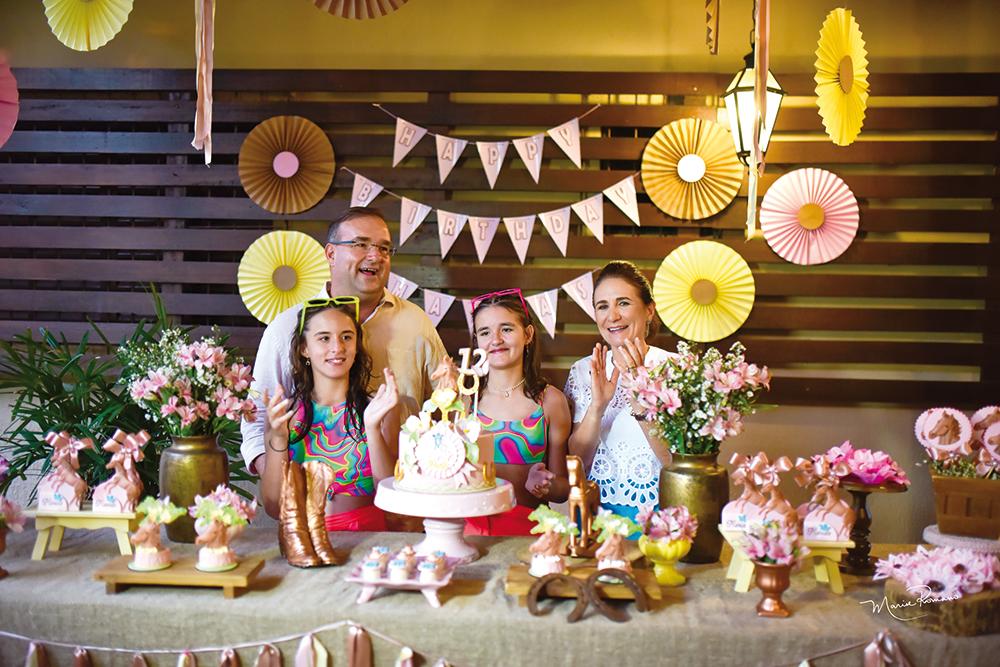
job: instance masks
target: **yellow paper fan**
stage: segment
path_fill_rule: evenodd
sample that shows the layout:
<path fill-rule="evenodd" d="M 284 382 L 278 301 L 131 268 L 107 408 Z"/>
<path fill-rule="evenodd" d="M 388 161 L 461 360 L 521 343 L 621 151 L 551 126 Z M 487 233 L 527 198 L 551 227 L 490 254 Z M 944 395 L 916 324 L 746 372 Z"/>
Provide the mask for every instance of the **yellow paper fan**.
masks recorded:
<path fill-rule="evenodd" d="M 51 29 L 57 39 L 69 48 L 79 51 L 93 51 L 103 46 L 115 37 L 127 20 L 133 6 L 133 0 L 43 0 L 46 16 Z"/>
<path fill-rule="evenodd" d="M 301 232 L 289 231 L 273 231 L 259 238 L 245 252 L 238 268 L 238 285 L 240 294 L 247 308 L 254 317 L 267 324 L 283 311 L 316 295 L 329 278 L 329 267 L 322 247 L 315 239 Z"/>
<path fill-rule="evenodd" d="M 664 259 L 655 276 L 653 287 L 653 295 L 659 315 L 667 327 L 680 337 L 697 342 L 710 342 L 724 338 L 737 330 L 746 320 L 754 304 L 755 282 L 749 266 L 737 252 L 719 242 L 699 240 L 680 245 Z"/>
<path fill-rule="evenodd" d="M 351 19 L 362 19 L 379 18 L 397 10 L 409 0 L 314 0 L 315 6 L 328 12 L 333 15 Z"/>
<path fill-rule="evenodd" d="M 329 189 L 334 173 L 334 152 L 329 140 L 321 128 L 307 119 L 297 116 L 277 116 L 261 122 L 248 134 L 240 150 L 238 171 L 240 179 L 247 194 L 256 204 L 271 212 L 281 214 L 296 214 L 311 208 L 321 201 Z"/>
<path fill-rule="evenodd" d="M 736 197 L 743 178 L 744 168 L 737 158 L 731 136 L 721 125 L 708 120 L 685 118 L 673 122 L 661 128 L 649 141 L 643 152 L 641 172 L 644 188 L 656 206 L 674 218 L 697 220 L 709 217 L 723 210 Z"/>
<path fill-rule="evenodd" d="M 820 115 L 827 133 L 836 145 L 845 146 L 853 143 L 860 132 L 864 121 L 869 93 L 867 53 L 860 29 L 850 10 L 838 8 L 828 14 L 820 31 L 815 63 L 816 71 L 814 78 L 817 84 L 815 89 Z"/>

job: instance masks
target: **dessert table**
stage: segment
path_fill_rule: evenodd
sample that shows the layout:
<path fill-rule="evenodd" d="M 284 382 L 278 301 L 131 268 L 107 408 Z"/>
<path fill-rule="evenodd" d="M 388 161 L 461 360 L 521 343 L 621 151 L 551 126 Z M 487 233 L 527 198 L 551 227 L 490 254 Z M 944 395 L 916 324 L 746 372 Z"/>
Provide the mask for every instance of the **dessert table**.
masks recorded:
<path fill-rule="evenodd" d="M 11 576 L 0 581 L 0 630 L 42 640 L 138 650 L 222 647 L 303 633 L 348 619 L 370 630 L 376 665 L 392 665 L 400 651 L 387 637 L 412 648 L 431 664 L 443 657 L 452 665 L 729 664 L 797 665 L 801 660 L 855 644 L 865 645 L 881 630 L 888 627 L 916 665 L 994 665 L 1000 650 L 1000 634 L 958 639 L 921 630 L 893 619 L 885 608 L 876 614 L 865 600 L 882 601 L 884 585 L 845 575 L 845 594 L 833 595 L 806 571 L 795 574 L 785 599 L 795 615 L 788 619 L 759 619 L 754 612 L 759 592 L 737 593 L 725 578 L 725 564 L 679 566 L 689 578 L 685 587 L 663 589 L 663 596 L 646 614 L 630 609 L 632 621 L 614 624 L 591 608 L 577 624 L 566 623 L 573 601 L 544 602 L 553 609 L 549 615 L 535 618 L 504 592 L 504 574 L 532 540 L 528 538 L 469 538 L 486 553 L 480 560 L 460 567 L 440 594 L 441 608 L 431 609 L 420 593 L 390 591 L 358 606 L 359 585 L 343 581 L 356 561 L 373 546 L 383 544 L 395 549 L 420 538 L 412 533 L 359 533 L 334 535 L 335 548 L 351 551 L 347 566 L 306 570 L 291 568 L 278 554 L 274 524 L 250 527 L 234 545 L 239 554 L 267 559 L 257 581 L 246 594 L 231 600 L 212 589 L 139 587 L 110 596 L 92 574 L 118 555 L 113 534 L 67 532 L 61 549 L 40 561 L 30 560 L 34 531 L 8 535 L 8 549 L 0 560 Z M 346 664 L 346 626 L 317 633 L 336 665 Z M 0 636 L 0 665 L 23 664 L 28 645 L 23 640 Z M 131 653 L 91 652 L 95 666 L 130 665 Z M 820 661 L 816 665 L 861 665 L 861 647 Z M 70 665 L 72 649 L 48 646 L 53 665 Z M 176 666 L 177 655 L 146 654 L 149 667 Z M 298 644 L 297 638 L 277 645 L 289 666 Z M 238 650 L 243 665 L 254 665 L 257 647 Z M 198 665 L 219 664 L 218 652 L 198 654 Z M 171 545 L 177 556 L 194 553 L 194 545 Z"/>

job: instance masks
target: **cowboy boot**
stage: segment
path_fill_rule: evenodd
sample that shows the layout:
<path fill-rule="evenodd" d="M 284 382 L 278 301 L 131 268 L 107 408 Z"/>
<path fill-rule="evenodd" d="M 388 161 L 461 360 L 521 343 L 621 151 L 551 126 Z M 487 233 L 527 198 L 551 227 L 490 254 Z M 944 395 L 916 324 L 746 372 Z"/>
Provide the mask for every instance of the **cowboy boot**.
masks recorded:
<path fill-rule="evenodd" d="M 325 519 L 326 499 L 327 491 L 334 478 L 334 470 L 328 465 L 321 461 L 309 461 L 304 464 L 307 482 L 306 501 L 308 531 L 317 555 L 325 565 L 333 565 L 340 564 L 340 560 L 335 554 L 326 529 Z"/>
<path fill-rule="evenodd" d="M 302 467 L 293 460 L 285 465 L 280 500 L 279 531 L 279 541 L 282 553 L 290 565 L 303 568 L 314 567 L 323 564 L 314 549 L 310 538 L 306 514 L 306 477 Z"/>

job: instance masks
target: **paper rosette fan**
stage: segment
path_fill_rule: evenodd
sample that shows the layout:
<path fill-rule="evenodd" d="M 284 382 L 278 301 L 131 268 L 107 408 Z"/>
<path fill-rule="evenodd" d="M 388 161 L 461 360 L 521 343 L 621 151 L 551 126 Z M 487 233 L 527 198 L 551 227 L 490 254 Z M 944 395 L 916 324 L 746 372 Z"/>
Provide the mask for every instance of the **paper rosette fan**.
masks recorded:
<path fill-rule="evenodd" d="M 16 80 L 11 71 L 5 55 L 0 51 L 0 148 L 4 145 L 10 137 L 15 127 L 19 111 L 19 94 Z"/>
<path fill-rule="evenodd" d="M 656 206 L 674 218 L 697 220 L 709 217 L 723 210 L 736 196 L 743 178 L 743 166 L 737 158 L 729 132 L 719 124 L 707 120 L 687 118 L 672 122 L 659 130 L 648 142 L 642 156 L 641 176 L 645 190 Z"/>
<path fill-rule="evenodd" d="M 43 0 L 47 20 L 54 35 L 66 46 L 77 51 L 91 51 L 102 47 L 117 35 L 127 20 L 133 6 L 133 0 Z"/>
<path fill-rule="evenodd" d="M 845 146 L 853 143 L 862 128 L 869 94 L 867 53 L 860 29 L 850 10 L 836 8 L 828 14 L 821 29 L 815 61 L 816 73 L 814 77 L 820 116 L 827 133 L 835 144 Z"/>
<path fill-rule="evenodd" d="M 697 342 L 711 342 L 724 338 L 737 330 L 746 320 L 752 308 L 755 294 L 755 283 L 749 266 L 737 252 L 719 242 L 700 240 L 683 244 L 670 253 L 663 261 L 656 274 L 653 286 L 653 295 L 659 315 L 667 327 L 680 337 Z"/>
<path fill-rule="evenodd" d="M 778 178 L 767 191 L 761 204 L 760 221 L 762 232 L 767 242 L 779 257 L 796 264 L 809 265 L 828 262 L 839 256 L 850 246 L 858 230 L 859 210 L 855 197 L 843 180 L 831 172 L 816 168 L 806 168 L 793 171 Z"/>
<path fill-rule="evenodd" d="M 259 238 L 245 252 L 238 268 L 238 288 L 245 305 L 253 316 L 266 324 L 270 323 L 277 315 L 292 306 L 315 296 L 329 278 L 329 268 L 322 247 L 315 239 L 301 232 L 287 231 L 273 231 Z"/>
<path fill-rule="evenodd" d="M 333 15 L 351 19 L 363 19 L 378 18 L 389 14 L 397 10 L 409 0 L 314 0 L 315 6 Z"/>
<path fill-rule="evenodd" d="M 334 152 L 329 140 L 321 128 L 307 119 L 297 116 L 276 116 L 260 123 L 247 136 L 239 152 L 239 177 L 247 194 L 256 204 L 271 212 L 281 214 L 296 214 L 313 207 L 323 199 L 331 184 L 334 172 Z"/>

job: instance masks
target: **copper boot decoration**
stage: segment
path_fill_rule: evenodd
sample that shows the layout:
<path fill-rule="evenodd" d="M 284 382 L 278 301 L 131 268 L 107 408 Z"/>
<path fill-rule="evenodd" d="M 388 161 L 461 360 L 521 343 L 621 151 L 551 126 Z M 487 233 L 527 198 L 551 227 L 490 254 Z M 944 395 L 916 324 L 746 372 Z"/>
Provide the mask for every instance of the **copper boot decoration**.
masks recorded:
<path fill-rule="evenodd" d="M 315 567 L 323 564 L 314 549 L 310 538 L 306 502 L 306 475 L 303 467 L 291 460 L 285 467 L 280 498 L 279 539 L 282 552 L 290 565 L 303 568 Z"/>
<path fill-rule="evenodd" d="M 334 480 L 334 469 L 322 461 L 309 461 L 304 464 L 306 475 L 307 486 L 306 499 L 306 510 L 308 530 L 312 543 L 317 555 L 325 565 L 335 565 L 340 563 L 329 540 L 325 522 L 326 498 L 327 490 Z"/>

